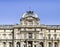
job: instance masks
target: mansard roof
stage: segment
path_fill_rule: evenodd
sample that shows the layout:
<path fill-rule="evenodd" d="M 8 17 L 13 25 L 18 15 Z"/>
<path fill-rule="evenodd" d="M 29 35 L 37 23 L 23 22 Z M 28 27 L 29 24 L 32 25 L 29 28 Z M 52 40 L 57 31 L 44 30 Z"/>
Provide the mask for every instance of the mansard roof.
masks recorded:
<path fill-rule="evenodd" d="M 0 25 L 0 29 L 12 29 L 14 25 Z"/>
<path fill-rule="evenodd" d="M 60 29 L 60 25 L 46 25 L 47 29 Z"/>

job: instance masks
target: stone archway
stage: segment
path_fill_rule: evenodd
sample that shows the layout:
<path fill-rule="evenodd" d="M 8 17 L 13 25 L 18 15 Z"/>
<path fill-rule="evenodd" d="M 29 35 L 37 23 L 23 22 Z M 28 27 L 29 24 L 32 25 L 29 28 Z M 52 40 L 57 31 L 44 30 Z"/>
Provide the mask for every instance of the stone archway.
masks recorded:
<path fill-rule="evenodd" d="M 44 43 L 42 42 L 40 42 L 40 46 L 38 47 L 44 47 Z"/>
<path fill-rule="evenodd" d="M 17 42 L 16 45 L 16 47 L 20 47 L 20 42 Z"/>
<path fill-rule="evenodd" d="M 52 47 L 52 43 L 50 42 L 48 42 L 48 44 L 49 46 L 47 47 Z"/>
<path fill-rule="evenodd" d="M 56 41 L 54 44 L 55 47 L 58 47 L 58 43 Z"/>

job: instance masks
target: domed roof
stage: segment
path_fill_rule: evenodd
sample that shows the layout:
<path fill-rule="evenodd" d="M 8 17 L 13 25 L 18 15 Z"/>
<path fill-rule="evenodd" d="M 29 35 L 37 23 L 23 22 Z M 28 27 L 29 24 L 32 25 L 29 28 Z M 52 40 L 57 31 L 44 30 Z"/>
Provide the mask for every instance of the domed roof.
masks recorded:
<path fill-rule="evenodd" d="M 30 16 L 37 18 L 38 18 L 38 16 L 35 12 L 31 11 L 28 11 L 24 13 L 22 17 L 23 18 Z"/>

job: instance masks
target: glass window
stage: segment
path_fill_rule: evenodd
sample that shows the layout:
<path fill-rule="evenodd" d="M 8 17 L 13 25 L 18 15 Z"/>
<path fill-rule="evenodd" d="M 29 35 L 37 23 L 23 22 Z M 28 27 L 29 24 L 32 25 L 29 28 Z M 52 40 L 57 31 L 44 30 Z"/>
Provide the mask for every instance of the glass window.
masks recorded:
<path fill-rule="evenodd" d="M 36 34 L 34 34 L 34 39 L 36 39 Z"/>
<path fill-rule="evenodd" d="M 3 42 L 3 47 L 6 47 L 6 42 Z"/>
<path fill-rule="evenodd" d="M 49 31 L 50 33 L 50 30 Z"/>
<path fill-rule="evenodd" d="M 40 46 L 43 47 L 44 47 L 44 46 L 43 42 L 40 42 Z"/>
<path fill-rule="evenodd" d="M 56 30 L 53 31 L 56 32 Z"/>
<path fill-rule="evenodd" d="M 20 31 L 20 28 L 18 28 L 18 31 Z"/>
<path fill-rule="evenodd" d="M 42 32 L 42 27 L 41 30 Z"/>
<path fill-rule="evenodd" d="M 52 45 L 50 41 L 49 43 L 49 47 L 53 46 Z"/>
<path fill-rule="evenodd" d="M 12 39 L 12 34 L 9 34 L 8 38 L 11 39 Z"/>
<path fill-rule="evenodd" d="M 51 34 L 48 34 L 48 38 L 50 41 Z"/>
<path fill-rule="evenodd" d="M 36 41 L 33 42 L 36 43 Z"/>
<path fill-rule="evenodd" d="M 27 37 L 25 33 L 24 36 L 25 40 Z"/>
<path fill-rule="evenodd" d="M 20 42 L 17 42 L 17 47 L 20 47 Z"/>
<path fill-rule="evenodd" d="M 32 33 L 29 33 L 29 38 L 32 38 Z"/>
<path fill-rule="evenodd" d="M 54 39 L 56 39 L 57 35 L 58 34 L 54 34 Z"/>
<path fill-rule="evenodd" d="M 55 47 L 58 47 L 58 45 L 55 41 L 54 45 L 55 43 Z"/>
<path fill-rule="evenodd" d="M 9 47 L 12 47 L 12 43 L 10 41 L 9 43 Z"/>

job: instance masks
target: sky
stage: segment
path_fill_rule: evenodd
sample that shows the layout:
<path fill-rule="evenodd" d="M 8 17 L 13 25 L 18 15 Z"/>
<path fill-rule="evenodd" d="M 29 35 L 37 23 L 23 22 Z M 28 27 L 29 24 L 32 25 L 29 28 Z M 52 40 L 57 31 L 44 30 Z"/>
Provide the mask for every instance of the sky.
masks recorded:
<path fill-rule="evenodd" d="M 25 12 L 30 10 L 35 12 L 38 16 L 40 18 L 40 22 L 41 24 L 52 25 L 60 25 L 60 0 L 0 0 L 0 25 L 6 24 L 10 25 L 8 24 L 16 24 L 16 23 L 20 24 L 20 19 Z"/>

